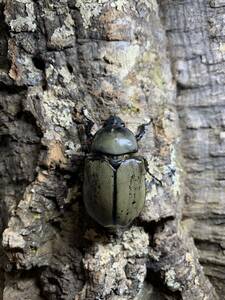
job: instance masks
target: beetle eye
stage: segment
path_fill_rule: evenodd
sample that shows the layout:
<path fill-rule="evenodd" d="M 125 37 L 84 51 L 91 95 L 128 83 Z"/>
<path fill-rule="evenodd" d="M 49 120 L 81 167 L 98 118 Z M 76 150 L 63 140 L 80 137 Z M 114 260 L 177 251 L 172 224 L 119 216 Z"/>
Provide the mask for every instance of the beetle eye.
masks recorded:
<path fill-rule="evenodd" d="M 123 127 L 125 127 L 125 123 L 122 122 L 121 125 Z"/>

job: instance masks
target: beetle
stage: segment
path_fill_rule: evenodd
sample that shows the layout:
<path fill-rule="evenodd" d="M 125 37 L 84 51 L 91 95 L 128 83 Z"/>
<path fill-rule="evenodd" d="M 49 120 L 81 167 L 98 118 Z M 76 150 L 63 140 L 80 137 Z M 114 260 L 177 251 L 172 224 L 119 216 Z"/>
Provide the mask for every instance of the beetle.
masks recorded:
<path fill-rule="evenodd" d="M 162 183 L 156 177 L 149 172 L 146 159 L 137 155 L 138 149 L 138 142 L 144 134 L 146 124 L 139 126 L 139 131 L 136 135 L 126 127 L 124 122 L 118 116 L 110 116 L 104 123 L 102 128 L 97 131 L 94 136 L 88 136 L 91 138 L 89 154 L 85 157 L 84 167 L 83 200 L 88 214 L 98 223 L 104 227 L 121 227 L 128 226 L 140 213 L 144 207 L 145 197 L 145 175 L 147 171 L 157 182 Z M 88 124 L 88 133 L 93 124 Z"/>

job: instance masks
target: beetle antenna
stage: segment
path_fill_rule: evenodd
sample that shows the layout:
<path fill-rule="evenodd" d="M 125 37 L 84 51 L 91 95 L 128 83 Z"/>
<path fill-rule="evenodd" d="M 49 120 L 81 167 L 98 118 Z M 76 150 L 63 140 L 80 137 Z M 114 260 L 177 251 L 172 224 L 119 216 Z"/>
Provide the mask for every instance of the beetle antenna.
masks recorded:
<path fill-rule="evenodd" d="M 145 127 L 150 125 L 153 121 L 152 117 L 148 123 L 145 123 L 138 126 L 137 133 L 135 136 L 137 141 L 141 140 L 141 139 L 144 135 L 146 132 Z"/>

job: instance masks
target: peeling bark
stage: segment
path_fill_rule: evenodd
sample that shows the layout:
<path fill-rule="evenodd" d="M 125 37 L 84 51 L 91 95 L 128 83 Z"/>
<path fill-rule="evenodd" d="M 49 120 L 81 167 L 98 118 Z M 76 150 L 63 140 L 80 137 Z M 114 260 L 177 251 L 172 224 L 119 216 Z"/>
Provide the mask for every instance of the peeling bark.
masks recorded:
<path fill-rule="evenodd" d="M 205 193 L 201 186 L 205 169 L 215 161 L 220 165 L 222 149 L 214 138 L 211 143 L 215 148 L 213 162 L 207 160 L 205 149 L 198 146 L 201 140 L 209 141 L 211 122 L 223 119 L 216 104 L 222 106 L 222 82 L 215 95 L 212 80 L 217 81 L 215 64 L 222 64 L 221 47 L 213 52 L 211 44 L 204 45 L 199 41 L 197 28 L 201 28 L 202 41 L 207 42 L 205 30 L 208 2 L 195 2 L 140 0 L 57 1 L 7 0 L 0 5 L 0 94 L 1 146 L 2 154 L 0 160 L 1 182 L 0 186 L 2 247 L 0 256 L 4 281 L 0 282 L 3 299 L 63 299 L 67 300 L 98 299 L 122 300 L 129 299 L 206 299 L 210 300 L 221 299 L 220 284 L 215 284 L 218 295 L 206 275 L 215 282 L 213 267 L 203 261 L 211 258 L 203 251 L 211 251 L 206 244 L 197 243 L 198 251 L 191 236 L 197 241 L 204 240 L 204 233 L 199 228 L 212 225 L 205 220 L 209 215 L 195 206 L 198 193 Z M 154 119 L 140 144 L 140 153 L 145 156 L 153 173 L 163 181 L 160 187 L 150 176 L 146 176 L 147 195 L 144 210 L 130 227 L 113 234 L 95 224 L 86 213 L 82 200 L 82 144 L 77 131 L 83 127 L 76 120 L 84 107 L 95 124 L 95 131 L 110 114 L 118 114 L 134 132 L 145 120 Z M 223 7 L 222 1 L 210 1 L 210 11 Z M 217 35 L 218 26 L 212 25 L 211 34 Z M 209 244 L 218 237 L 214 234 L 206 239 Z M 186 189 L 191 190 L 192 198 L 188 201 Z M 189 233 L 190 220 L 196 222 Z M 217 206 L 218 214 L 222 214 L 222 207 Z M 206 267 L 204 272 L 198 258 Z M 215 119 L 209 119 L 215 111 Z M 201 130 L 205 126 L 209 131 Z"/>

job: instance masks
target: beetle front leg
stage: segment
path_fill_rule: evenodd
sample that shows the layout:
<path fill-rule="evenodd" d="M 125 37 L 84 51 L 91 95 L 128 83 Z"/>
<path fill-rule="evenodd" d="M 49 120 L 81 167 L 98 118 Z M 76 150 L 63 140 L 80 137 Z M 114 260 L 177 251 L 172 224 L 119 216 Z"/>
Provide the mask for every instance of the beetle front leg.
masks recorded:
<path fill-rule="evenodd" d="M 85 119 L 84 125 L 85 129 L 85 133 L 87 137 L 87 139 L 92 139 L 93 137 L 92 133 L 91 132 L 92 129 L 94 125 L 94 123 L 88 116 L 87 110 L 86 107 L 83 107 L 82 109 L 82 113 Z"/>
<path fill-rule="evenodd" d="M 145 128 L 145 127 L 150 125 L 153 121 L 152 118 L 148 123 L 140 124 L 142 125 L 138 126 L 137 133 L 135 136 L 137 141 L 141 140 L 141 139 L 144 135 L 146 131 Z"/>
<path fill-rule="evenodd" d="M 145 168 L 148 174 L 161 186 L 162 186 L 162 181 L 160 180 L 149 171 L 149 166 L 147 161 L 144 157 L 144 160 Z"/>
<path fill-rule="evenodd" d="M 91 131 L 94 124 L 94 122 L 89 118 L 87 109 L 85 108 L 87 107 L 83 107 L 80 112 L 76 110 L 74 112 L 74 120 L 76 124 L 78 132 L 78 134 L 81 144 L 83 152 L 87 153 L 90 152 L 90 147 L 93 137 Z"/>

